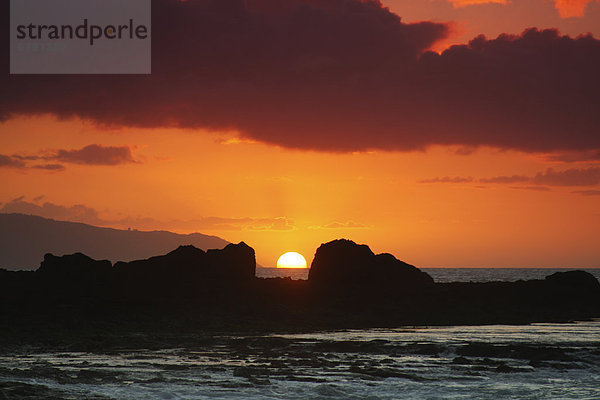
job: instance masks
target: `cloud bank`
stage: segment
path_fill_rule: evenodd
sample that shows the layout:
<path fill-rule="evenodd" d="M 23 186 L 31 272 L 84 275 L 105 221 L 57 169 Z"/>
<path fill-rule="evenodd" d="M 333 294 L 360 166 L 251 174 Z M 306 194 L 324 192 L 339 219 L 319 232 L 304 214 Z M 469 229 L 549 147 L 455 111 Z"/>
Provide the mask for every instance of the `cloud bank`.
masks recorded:
<path fill-rule="evenodd" d="M 600 149 L 600 74 L 600 41 L 590 36 L 571 38 L 553 30 L 530 29 L 519 35 L 502 35 L 495 39 L 479 37 L 438 54 L 427 51 L 438 41 L 446 38 L 450 29 L 444 24 L 429 22 L 407 24 L 375 0 L 187 0 L 153 0 L 152 76 L 97 75 L 33 76 L 8 75 L 8 38 L 2 40 L 0 117 L 6 119 L 14 115 L 48 113 L 63 117 L 78 117 L 106 125 L 149 127 L 169 126 L 215 130 L 238 130 L 241 137 L 285 147 L 340 152 L 376 149 L 407 151 L 434 145 L 485 146 L 531 152 L 587 151 Z M 8 3 L 4 1 L 0 25 L 8 30 Z M 79 155 L 64 153 L 65 158 L 74 163 Z"/>
<path fill-rule="evenodd" d="M 528 182 L 536 185 L 557 186 L 594 186 L 600 184 L 600 167 L 592 167 L 588 168 L 573 168 L 562 171 L 557 171 L 552 168 L 548 168 L 545 172 L 539 172 L 533 177 L 523 175 L 501 176 L 480 179 L 480 183 L 496 183 L 503 184 L 524 183 Z"/>
<path fill-rule="evenodd" d="M 447 176 L 443 177 L 437 177 L 429 179 L 424 179 L 417 182 L 421 183 L 468 183 L 473 181 L 473 177 L 452 177 Z"/>
<path fill-rule="evenodd" d="M 148 217 L 125 217 L 120 219 L 108 218 L 96 209 L 83 204 L 77 204 L 68 206 L 57 204 L 47 201 L 43 201 L 44 196 L 37 197 L 31 201 L 27 201 L 24 196 L 20 196 L 4 203 L 0 203 L 0 213 L 16 213 L 36 215 L 46 218 L 75 222 L 79 222 L 93 225 L 119 228 L 123 229 L 132 228 L 143 230 L 152 230 L 161 229 L 165 226 L 170 226 L 179 231 L 289 231 L 297 229 L 293 220 L 286 217 L 263 218 L 245 217 L 218 217 L 212 216 L 187 220 L 177 220 L 163 221 Z"/>
<path fill-rule="evenodd" d="M 24 169 L 41 169 L 51 171 L 62 171 L 66 169 L 64 165 L 58 163 L 42 164 L 33 164 L 30 162 L 43 161 L 50 161 L 86 165 L 114 166 L 123 164 L 138 163 L 133 157 L 131 148 L 127 146 L 105 146 L 96 144 L 92 144 L 79 149 L 60 149 L 50 150 L 34 155 L 15 154 L 10 156 L 0 154 L 0 167 Z"/>
<path fill-rule="evenodd" d="M 105 146 L 94 144 L 76 150 L 71 150 L 59 149 L 52 155 L 45 158 L 63 162 L 90 165 L 117 165 L 137 162 L 133 158 L 132 153 L 130 148 L 126 146 Z"/>
<path fill-rule="evenodd" d="M 544 172 L 539 172 L 533 176 L 522 175 L 498 176 L 478 179 L 478 182 L 489 184 L 524 184 L 526 183 L 539 186 L 514 187 L 517 188 L 524 188 L 540 190 L 548 190 L 548 187 L 587 187 L 600 185 L 600 167 L 591 167 L 587 168 L 572 168 L 561 171 L 558 171 L 552 168 L 547 168 Z M 438 177 L 429 179 L 421 180 L 418 183 L 464 183 L 474 181 L 471 177 Z M 595 191 L 576 191 L 572 193 L 593 195 Z M 539 189 L 544 186 L 546 189 Z"/>

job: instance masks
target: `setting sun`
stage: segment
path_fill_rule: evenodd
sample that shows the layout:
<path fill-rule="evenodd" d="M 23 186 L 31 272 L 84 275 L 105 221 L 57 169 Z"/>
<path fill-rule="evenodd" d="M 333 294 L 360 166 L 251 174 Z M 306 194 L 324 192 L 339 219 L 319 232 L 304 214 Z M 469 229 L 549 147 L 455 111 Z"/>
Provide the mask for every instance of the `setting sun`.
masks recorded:
<path fill-rule="evenodd" d="M 0 0 L 0 171 L 0 302 L 8 311 L 0 315 L 0 371 L 0 398 L 90 398 L 203 398 L 214 391 L 222 399 L 350 398 L 490 397 L 502 387 L 502 398 L 600 399 L 600 111 L 600 48 L 600 0 Z"/>
<path fill-rule="evenodd" d="M 279 257 L 277 264 L 277 268 L 307 268 L 307 264 L 305 258 L 300 254 L 296 252 L 287 252 Z"/>

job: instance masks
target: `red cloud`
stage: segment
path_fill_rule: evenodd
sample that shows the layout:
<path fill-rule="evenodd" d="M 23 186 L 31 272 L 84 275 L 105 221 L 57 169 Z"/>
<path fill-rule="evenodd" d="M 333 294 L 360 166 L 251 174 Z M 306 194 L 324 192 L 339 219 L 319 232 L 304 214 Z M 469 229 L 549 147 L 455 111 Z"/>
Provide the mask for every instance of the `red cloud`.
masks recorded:
<path fill-rule="evenodd" d="M 447 176 L 443 177 L 437 177 L 430 179 L 426 179 L 418 181 L 420 183 L 468 183 L 473 181 L 473 177 L 452 177 Z"/>
<path fill-rule="evenodd" d="M 25 167 L 25 163 L 21 160 L 17 158 L 5 155 L 0 154 L 0 168 L 23 168 Z"/>
<path fill-rule="evenodd" d="M 26 155 L 16 154 L 9 156 L 0 154 L 0 167 L 9 167 L 25 169 L 28 168 L 39 169 L 51 171 L 62 171 L 66 168 L 61 164 L 54 163 L 46 164 L 28 164 L 28 162 L 35 161 L 56 161 L 64 163 L 111 166 L 130 163 L 137 163 L 132 154 L 130 147 L 124 146 L 105 146 L 96 144 L 92 144 L 79 149 L 73 149 L 69 150 L 63 149 L 51 150 L 47 152 L 36 155 Z"/>
<path fill-rule="evenodd" d="M 571 193 L 580 194 L 586 196 L 600 196 L 600 190 L 582 190 L 580 191 L 574 191 Z"/>
<path fill-rule="evenodd" d="M 43 158 L 64 162 L 91 165 L 116 165 L 136 162 L 133 158 L 130 147 L 124 146 L 120 147 L 112 146 L 105 146 L 94 144 L 76 150 L 66 150 L 62 149 L 56 150 L 54 154 Z"/>
<path fill-rule="evenodd" d="M 557 171 L 552 168 L 548 168 L 545 172 L 540 172 L 532 177 L 524 175 L 500 176 L 479 179 L 480 183 L 503 184 L 526 183 L 543 186 L 591 186 L 600 185 L 600 167 L 591 167 L 589 168 L 573 168 L 562 171 Z M 472 177 L 445 177 L 441 178 L 437 177 L 432 179 L 422 180 L 418 183 L 464 183 L 473 181 Z M 535 186 L 528 186 L 524 187 L 513 187 L 516 188 L 526 188 L 530 189 Z M 547 190 L 538 188 L 535 190 Z"/>
<path fill-rule="evenodd" d="M 42 164 L 28 165 L 24 160 L 37 160 L 39 157 L 25 157 L 17 155 L 9 156 L 0 154 L 0 168 L 7 168 L 26 169 L 30 168 L 51 171 L 62 171 L 66 168 L 62 165 L 58 164 Z"/>
<path fill-rule="evenodd" d="M 484 178 L 480 179 L 480 183 L 492 183 L 509 184 L 527 182 L 531 181 L 531 178 L 526 176 L 520 175 L 513 175 L 511 176 L 499 176 L 488 178 Z"/>
<path fill-rule="evenodd" d="M 490 178 L 482 178 L 479 182 L 486 183 L 497 183 L 501 184 L 522 183 L 528 182 L 536 185 L 553 186 L 594 186 L 600 184 L 600 167 L 592 167 L 588 168 L 573 168 L 562 171 L 557 171 L 550 167 L 546 171 L 538 173 L 532 177 L 522 175 L 504 176 L 498 176 Z"/>
<path fill-rule="evenodd" d="M 518 36 L 504 35 L 492 40 L 480 36 L 466 45 L 452 47 L 440 55 L 426 51 L 437 41 L 446 37 L 448 29 L 444 24 L 426 22 L 408 25 L 376 1 L 342 0 L 188 0 L 154 0 L 153 5 L 153 60 L 151 76 L 24 76 L 8 75 L 6 59 L 2 64 L 0 114 L 6 118 L 19 114 L 53 113 L 61 117 L 75 116 L 110 125 L 153 127 L 162 126 L 238 130 L 243 137 L 287 147 L 333 151 L 351 151 L 373 149 L 400 150 L 420 149 L 432 145 L 489 146 L 535 152 L 600 149 L 600 112 L 600 41 L 590 36 L 571 38 L 552 30 L 529 30 Z M 8 10 L 0 16 L 4 29 L 8 23 Z M 8 56 L 5 39 L 3 55 Z"/>
<path fill-rule="evenodd" d="M 37 164 L 39 165 L 34 165 L 30 168 L 52 171 L 63 171 L 66 169 L 63 165 L 59 164 Z"/>
<path fill-rule="evenodd" d="M 558 186 L 592 186 L 600 184 L 600 167 L 593 167 L 585 169 L 568 169 L 564 171 L 556 171 L 550 167 L 543 173 L 538 173 L 532 180 L 532 182 L 539 185 Z"/>

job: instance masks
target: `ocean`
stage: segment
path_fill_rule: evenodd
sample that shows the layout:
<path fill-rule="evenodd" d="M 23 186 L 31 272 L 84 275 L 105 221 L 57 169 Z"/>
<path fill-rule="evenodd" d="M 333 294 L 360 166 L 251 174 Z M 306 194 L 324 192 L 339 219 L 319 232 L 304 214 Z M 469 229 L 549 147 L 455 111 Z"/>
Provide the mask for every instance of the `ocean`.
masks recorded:
<path fill-rule="evenodd" d="M 149 348 L 137 348 L 124 343 L 122 348 L 83 352 L 32 345 L 11 348 L 0 353 L 0 399 L 140 399 L 461 399 L 600 399 L 600 320 L 552 324 L 429 327 L 425 326 L 384 329 L 345 330 L 309 333 L 203 336 Z M 438 282 L 534 279 L 561 269 L 436 269 L 426 269 Z M 306 276 L 307 271 L 266 269 L 256 271 L 259 276 L 291 276 L 298 279 Z M 589 270 L 598 277 L 599 270 Z"/>
<path fill-rule="evenodd" d="M 590 273 L 600 280 L 600 268 L 419 268 L 431 275 L 436 283 L 455 282 L 478 282 L 501 281 L 511 281 L 537 279 L 543 279 L 552 273 L 573 270 L 584 270 Z M 293 279 L 307 279 L 309 269 L 290 269 L 258 267 L 256 271 L 256 276 L 262 278 L 285 277 L 290 277 Z"/>
<path fill-rule="evenodd" d="M 99 352 L 47 352 L 27 348 L 0 357 L 0 398 L 13 399 L 183 399 L 481 399 L 600 399 L 600 321 L 564 324 L 535 324 L 523 326 L 469 326 L 355 330 L 302 334 L 243 336 L 222 336 L 200 340 L 198 344 L 157 350 L 126 350 Z"/>

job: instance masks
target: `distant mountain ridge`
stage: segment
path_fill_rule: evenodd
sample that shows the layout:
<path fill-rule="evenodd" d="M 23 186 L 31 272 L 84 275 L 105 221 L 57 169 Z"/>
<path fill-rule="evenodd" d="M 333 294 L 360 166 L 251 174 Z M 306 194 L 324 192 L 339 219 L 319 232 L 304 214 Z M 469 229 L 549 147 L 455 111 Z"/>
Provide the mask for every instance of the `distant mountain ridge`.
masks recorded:
<path fill-rule="evenodd" d="M 46 252 L 61 255 L 81 252 L 95 259 L 106 259 L 113 262 L 143 259 L 170 251 L 182 245 L 192 245 L 203 250 L 221 249 L 230 243 L 220 237 L 195 233 L 184 235 L 166 231 L 143 231 L 106 228 L 76 222 L 58 221 L 37 216 L 20 214 L 0 214 L 0 268 L 13 269 L 37 269 Z"/>

